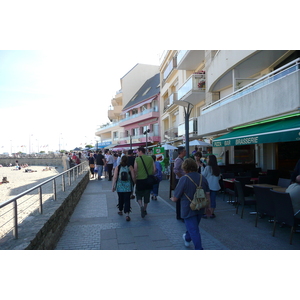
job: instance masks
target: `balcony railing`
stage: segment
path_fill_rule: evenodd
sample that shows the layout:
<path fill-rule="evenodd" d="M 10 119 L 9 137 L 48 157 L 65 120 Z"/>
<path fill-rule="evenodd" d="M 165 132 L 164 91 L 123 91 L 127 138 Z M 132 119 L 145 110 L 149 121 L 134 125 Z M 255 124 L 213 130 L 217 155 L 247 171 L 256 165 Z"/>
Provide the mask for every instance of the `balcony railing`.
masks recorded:
<path fill-rule="evenodd" d="M 177 66 L 177 57 L 175 57 L 177 56 L 173 57 L 163 73 L 163 83 L 164 83 L 171 73 Z"/>
<path fill-rule="evenodd" d="M 112 127 L 120 125 L 119 124 L 119 122 L 115 122 L 104 126 L 100 126 L 99 129 L 98 127 L 96 131 L 101 131 Z"/>
<path fill-rule="evenodd" d="M 177 93 L 174 93 L 172 94 L 165 100 L 164 105 L 164 112 L 170 107 L 175 103 L 173 102 L 177 100 Z"/>
<path fill-rule="evenodd" d="M 205 74 L 194 74 L 189 77 L 189 78 L 180 88 L 178 91 L 178 100 L 180 100 L 186 95 L 190 92 L 205 92 Z"/>
<path fill-rule="evenodd" d="M 158 107 L 154 107 L 150 109 L 147 109 L 137 114 L 131 115 L 127 117 L 126 117 L 120 121 L 120 123 L 125 121 L 130 120 L 137 117 L 153 112 L 158 112 Z"/>
<path fill-rule="evenodd" d="M 211 104 L 207 106 L 202 109 L 202 115 L 233 101 L 244 96 L 262 88 L 263 87 L 292 73 L 299 71 L 300 67 L 300 60 L 299 58 L 295 60 L 272 72 L 247 85 L 235 92 Z"/>
<path fill-rule="evenodd" d="M 180 50 L 177 55 L 177 59 L 178 65 L 180 63 L 182 59 L 188 51 L 191 51 L 189 50 Z"/>
<path fill-rule="evenodd" d="M 191 118 L 189 121 L 189 134 L 197 134 L 197 118 Z M 181 136 L 185 135 L 185 123 L 182 123 L 178 125 L 178 135 Z"/>
<path fill-rule="evenodd" d="M 14 238 L 18 240 L 18 231 L 20 223 L 26 219 L 29 215 L 37 210 L 38 210 L 41 215 L 43 212 L 43 208 L 47 201 L 52 200 L 57 201 L 57 192 L 67 192 L 67 186 L 78 184 L 76 181 L 79 177 L 89 172 L 89 165 L 87 161 L 84 162 L 47 180 L 19 194 L 4 202 L 0 203 L 0 239 L 12 230 Z M 61 179 L 61 185 L 59 182 Z"/>

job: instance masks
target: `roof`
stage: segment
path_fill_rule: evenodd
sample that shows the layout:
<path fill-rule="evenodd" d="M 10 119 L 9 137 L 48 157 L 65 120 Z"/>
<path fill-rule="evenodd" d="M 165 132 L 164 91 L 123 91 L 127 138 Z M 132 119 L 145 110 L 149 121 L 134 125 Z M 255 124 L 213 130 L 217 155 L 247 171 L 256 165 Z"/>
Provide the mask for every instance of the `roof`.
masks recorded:
<path fill-rule="evenodd" d="M 160 90 L 160 73 L 157 73 L 157 74 L 150 78 L 146 81 L 132 98 L 126 105 L 123 109 L 123 110 L 127 109 L 132 106 L 134 106 L 143 101 L 155 96 L 159 94 Z"/>

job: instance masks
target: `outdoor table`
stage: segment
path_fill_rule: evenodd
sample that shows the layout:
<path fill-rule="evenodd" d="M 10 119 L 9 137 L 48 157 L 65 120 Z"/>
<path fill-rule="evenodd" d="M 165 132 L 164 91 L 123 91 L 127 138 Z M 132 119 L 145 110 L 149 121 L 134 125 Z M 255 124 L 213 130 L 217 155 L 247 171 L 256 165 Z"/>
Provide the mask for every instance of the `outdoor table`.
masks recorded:
<path fill-rule="evenodd" d="M 231 183 L 234 183 L 235 179 L 233 178 L 226 178 L 224 179 L 223 180 L 223 181 Z"/>
<path fill-rule="evenodd" d="M 253 188 L 253 186 L 258 186 L 270 188 L 276 191 L 281 192 L 285 192 L 287 188 L 275 185 L 269 184 L 248 184 L 244 186 L 248 187 Z"/>

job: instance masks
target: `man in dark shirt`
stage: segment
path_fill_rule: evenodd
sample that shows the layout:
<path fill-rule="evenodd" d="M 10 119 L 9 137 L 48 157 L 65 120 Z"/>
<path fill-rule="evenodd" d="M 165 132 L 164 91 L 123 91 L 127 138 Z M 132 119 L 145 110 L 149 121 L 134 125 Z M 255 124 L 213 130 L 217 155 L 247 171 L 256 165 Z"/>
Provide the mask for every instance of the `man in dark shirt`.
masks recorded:
<path fill-rule="evenodd" d="M 106 163 L 105 158 L 102 154 L 102 152 L 103 151 L 99 150 L 96 158 L 96 163 L 98 170 L 98 180 L 102 180 L 101 177 L 103 172 L 103 168 L 105 164 Z"/>

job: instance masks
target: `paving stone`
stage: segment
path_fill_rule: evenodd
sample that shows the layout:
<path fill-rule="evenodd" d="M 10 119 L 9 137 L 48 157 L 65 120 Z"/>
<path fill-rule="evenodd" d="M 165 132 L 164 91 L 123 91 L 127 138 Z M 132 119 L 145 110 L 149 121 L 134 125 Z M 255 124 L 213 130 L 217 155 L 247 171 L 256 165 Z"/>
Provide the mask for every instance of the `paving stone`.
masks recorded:
<path fill-rule="evenodd" d="M 117 194 L 111 192 L 111 182 L 106 181 L 91 180 L 83 194 L 56 248 L 58 250 L 162 250 L 182 250 L 187 251 L 195 249 L 192 242 L 190 247 L 185 247 L 181 236 L 186 230 L 184 222 L 176 220 L 175 211 L 175 203 L 169 200 L 169 182 L 165 180 L 161 181 L 158 200 L 150 202 L 147 209 L 148 214 L 145 218 L 141 218 L 139 205 L 135 200 L 131 201 L 131 222 L 126 222 L 125 215 L 121 216 L 117 215 Z M 200 223 L 200 231 L 204 250 L 255 249 L 300 249 L 300 243 L 299 234 L 294 234 L 293 245 L 289 245 L 289 228 L 277 228 L 276 237 L 272 237 L 272 224 L 259 220 L 258 228 L 254 227 L 254 217 L 249 215 L 251 208 L 245 208 L 244 219 L 235 214 L 235 208 L 224 200 L 221 193 L 217 198 L 216 219 L 203 219 Z"/>

